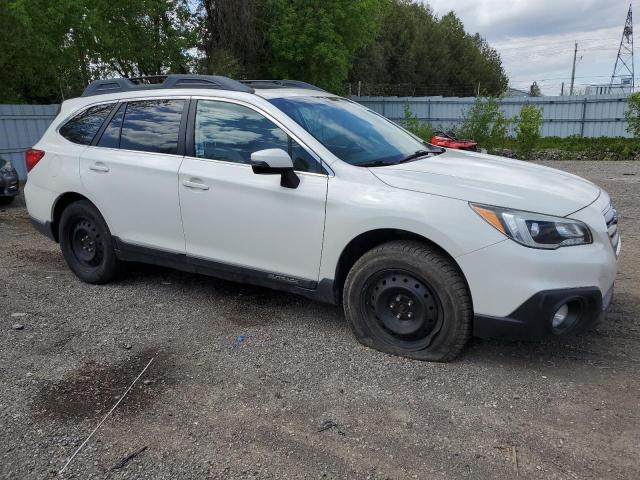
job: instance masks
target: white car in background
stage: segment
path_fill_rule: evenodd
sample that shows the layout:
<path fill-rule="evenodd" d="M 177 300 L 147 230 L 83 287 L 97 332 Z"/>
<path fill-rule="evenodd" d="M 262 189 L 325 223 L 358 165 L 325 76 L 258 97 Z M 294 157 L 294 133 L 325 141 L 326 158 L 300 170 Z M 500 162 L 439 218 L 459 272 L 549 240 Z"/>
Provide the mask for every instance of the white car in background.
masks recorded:
<path fill-rule="evenodd" d="M 240 82 L 217 76 L 169 75 L 162 84 L 135 83 L 125 78 L 92 82 L 81 97 L 66 101 L 42 139 L 27 154 L 28 181 L 24 192 L 29 212 L 35 227 L 59 243 L 69 267 L 85 282 L 100 284 L 115 280 L 129 261 L 146 262 L 294 292 L 318 300 L 342 305 L 357 340 L 382 351 L 422 360 L 447 361 L 458 355 L 471 335 L 533 339 L 581 331 L 596 322 L 611 301 L 620 245 L 616 213 L 606 192 L 582 178 L 553 169 L 499 157 L 433 147 L 365 107 L 302 82 L 269 80 Z"/>

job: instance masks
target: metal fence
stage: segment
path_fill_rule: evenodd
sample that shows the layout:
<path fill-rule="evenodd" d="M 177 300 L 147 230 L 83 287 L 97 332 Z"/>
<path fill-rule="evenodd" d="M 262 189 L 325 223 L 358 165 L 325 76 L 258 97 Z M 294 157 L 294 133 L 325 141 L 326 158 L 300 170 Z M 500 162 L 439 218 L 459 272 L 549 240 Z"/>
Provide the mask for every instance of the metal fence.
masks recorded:
<path fill-rule="evenodd" d="M 0 105 L 0 157 L 11 161 L 17 170 L 21 179 L 26 179 L 26 171 L 24 157 L 25 150 L 37 143 L 55 117 L 59 105 Z"/>
<path fill-rule="evenodd" d="M 543 110 L 542 136 L 566 137 L 575 135 L 586 137 L 630 137 L 626 131 L 627 123 L 624 116 L 627 106 L 627 95 L 601 95 L 595 96 L 523 97 L 508 97 L 500 100 L 502 110 L 508 119 L 518 115 L 522 106 L 530 104 Z M 435 128 L 443 130 L 452 129 L 461 124 L 467 111 L 476 100 L 475 97 L 355 97 L 351 98 L 394 121 L 401 122 L 404 118 L 404 107 L 407 103 L 414 115 L 421 121 L 430 123 Z"/>
<path fill-rule="evenodd" d="M 543 109 L 542 135 L 564 137 L 575 135 L 587 137 L 628 137 L 624 115 L 627 104 L 627 95 L 603 95 L 599 96 L 545 97 L 528 98 L 516 97 L 505 98 L 500 101 L 503 111 L 508 119 L 517 115 L 523 105 L 531 104 Z M 58 105 L 0 105 L 0 157 L 11 160 L 18 171 L 21 179 L 26 179 L 26 170 L 24 162 L 24 151 L 38 141 L 56 115 Z M 472 97 L 363 97 L 351 97 L 356 101 L 378 112 L 392 120 L 401 122 L 404 118 L 404 107 L 407 103 L 416 117 L 422 121 L 427 121 L 439 129 L 450 129 L 461 124 L 467 111 L 477 98 Z"/>

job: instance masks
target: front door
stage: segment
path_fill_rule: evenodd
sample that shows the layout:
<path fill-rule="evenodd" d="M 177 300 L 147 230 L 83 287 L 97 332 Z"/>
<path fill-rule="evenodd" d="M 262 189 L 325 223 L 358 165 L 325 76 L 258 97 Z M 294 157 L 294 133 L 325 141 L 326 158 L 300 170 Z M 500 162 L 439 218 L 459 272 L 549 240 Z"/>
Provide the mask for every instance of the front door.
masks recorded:
<path fill-rule="evenodd" d="M 318 278 L 324 228 L 325 207 L 328 179 L 319 162 L 272 121 L 261 113 L 247 106 L 226 101 L 198 100 L 195 106 L 193 137 L 186 140 L 193 143 L 180 168 L 179 181 L 180 202 L 188 256 L 254 271 L 275 280 L 302 286 L 311 286 Z M 255 175 L 250 165 L 251 152 L 269 148 L 282 148 L 290 153 L 301 181 L 297 189 L 281 188 L 279 175 Z"/>

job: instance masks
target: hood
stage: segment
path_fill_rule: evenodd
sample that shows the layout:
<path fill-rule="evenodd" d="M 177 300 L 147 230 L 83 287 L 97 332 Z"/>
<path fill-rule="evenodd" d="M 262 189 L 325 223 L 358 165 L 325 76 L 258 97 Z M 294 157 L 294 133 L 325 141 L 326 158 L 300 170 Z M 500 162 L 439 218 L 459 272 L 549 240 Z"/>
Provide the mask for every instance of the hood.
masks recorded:
<path fill-rule="evenodd" d="M 371 172 L 382 181 L 392 187 L 453 198 L 473 202 L 558 216 L 565 216 L 583 208 L 596 200 L 600 193 L 599 187 L 580 177 L 552 168 L 536 165 L 528 162 L 485 154 L 448 149 L 445 153 L 415 161 L 392 166 L 370 168 Z"/>

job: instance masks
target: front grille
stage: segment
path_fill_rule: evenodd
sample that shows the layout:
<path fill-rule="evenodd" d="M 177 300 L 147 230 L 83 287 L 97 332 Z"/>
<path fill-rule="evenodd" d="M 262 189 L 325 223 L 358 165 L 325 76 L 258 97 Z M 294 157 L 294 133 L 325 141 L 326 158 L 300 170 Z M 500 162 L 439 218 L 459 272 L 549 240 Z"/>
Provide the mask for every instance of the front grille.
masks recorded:
<path fill-rule="evenodd" d="M 618 214 L 616 209 L 610 204 L 609 206 L 603 213 L 607 227 L 607 232 L 611 242 L 613 248 L 617 256 L 620 239 L 618 228 Z"/>

